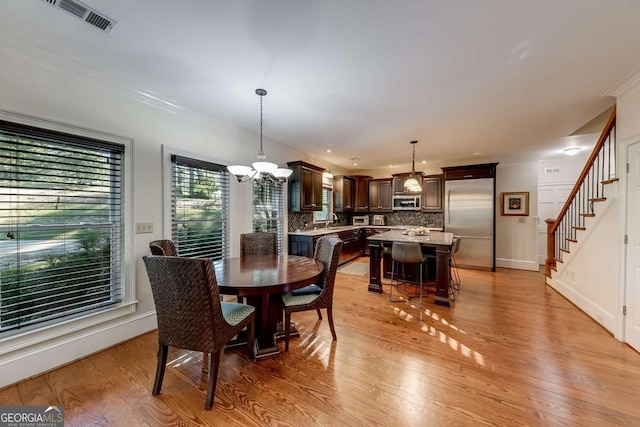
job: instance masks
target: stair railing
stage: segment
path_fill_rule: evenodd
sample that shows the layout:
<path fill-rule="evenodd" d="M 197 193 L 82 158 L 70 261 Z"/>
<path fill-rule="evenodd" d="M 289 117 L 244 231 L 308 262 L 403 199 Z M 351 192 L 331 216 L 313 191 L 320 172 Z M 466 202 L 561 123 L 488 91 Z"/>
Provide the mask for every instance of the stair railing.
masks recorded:
<path fill-rule="evenodd" d="M 592 152 L 556 220 L 547 218 L 547 256 L 545 266 L 545 274 L 550 277 L 552 269 L 556 270 L 556 263 L 563 261 L 563 253 L 569 253 L 569 242 L 577 242 L 577 231 L 585 229 L 585 218 L 595 216 L 594 209 L 594 203 L 606 200 L 604 193 L 604 186 L 618 180 L 616 176 L 616 139 L 615 135 L 616 119 L 616 108 L 614 107 L 607 123 Z"/>

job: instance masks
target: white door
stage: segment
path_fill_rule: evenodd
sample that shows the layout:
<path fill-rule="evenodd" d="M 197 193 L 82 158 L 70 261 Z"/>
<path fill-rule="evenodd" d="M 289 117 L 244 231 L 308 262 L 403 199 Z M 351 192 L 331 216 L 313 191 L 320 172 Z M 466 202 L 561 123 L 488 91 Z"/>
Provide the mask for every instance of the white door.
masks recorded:
<path fill-rule="evenodd" d="M 640 352 L 640 143 L 628 146 L 628 161 L 629 165 L 627 195 L 627 232 L 628 238 L 626 260 L 627 269 L 626 274 L 626 304 L 627 310 L 625 320 L 625 341 Z"/>
<path fill-rule="evenodd" d="M 538 222 L 537 226 L 538 242 L 538 259 L 540 265 L 544 265 L 547 255 L 547 228 L 546 219 L 556 219 L 573 187 L 573 184 L 546 184 L 538 186 Z"/>

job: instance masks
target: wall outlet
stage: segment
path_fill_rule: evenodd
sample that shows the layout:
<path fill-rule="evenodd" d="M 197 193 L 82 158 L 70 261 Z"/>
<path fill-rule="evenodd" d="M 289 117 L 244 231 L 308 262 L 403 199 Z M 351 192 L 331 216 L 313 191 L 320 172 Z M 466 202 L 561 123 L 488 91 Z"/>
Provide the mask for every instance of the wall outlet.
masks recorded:
<path fill-rule="evenodd" d="M 136 234 L 148 233 L 152 233 L 153 231 L 153 223 L 151 222 L 140 222 L 136 223 Z"/>

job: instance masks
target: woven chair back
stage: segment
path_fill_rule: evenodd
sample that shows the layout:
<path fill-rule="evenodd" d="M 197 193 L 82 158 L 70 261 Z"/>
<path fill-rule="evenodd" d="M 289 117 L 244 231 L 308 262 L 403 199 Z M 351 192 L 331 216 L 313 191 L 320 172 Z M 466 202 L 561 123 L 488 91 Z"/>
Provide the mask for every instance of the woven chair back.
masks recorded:
<path fill-rule="evenodd" d="M 314 255 L 314 259 L 323 263 L 325 267 L 322 277 L 318 284 L 323 290 L 317 300 L 319 306 L 324 307 L 332 304 L 334 285 L 336 276 L 340 253 L 344 242 L 338 236 L 323 236 L 318 239 L 316 245 Z"/>
<path fill-rule="evenodd" d="M 277 255 L 277 237 L 276 233 L 270 232 L 254 232 L 250 233 L 241 234 L 240 238 L 241 256 L 270 255 Z"/>
<path fill-rule="evenodd" d="M 229 326 L 223 316 L 219 298 L 219 292 L 212 260 L 208 259 L 190 258 L 151 255 L 143 257 L 149 279 L 156 308 L 159 342 L 171 346 L 197 351 L 212 352 L 224 345 L 224 334 L 216 334 L 216 331 Z"/>
<path fill-rule="evenodd" d="M 149 245 L 152 255 L 167 256 L 179 256 L 175 244 L 170 240 L 164 239 L 162 240 L 156 240 L 149 243 Z"/>

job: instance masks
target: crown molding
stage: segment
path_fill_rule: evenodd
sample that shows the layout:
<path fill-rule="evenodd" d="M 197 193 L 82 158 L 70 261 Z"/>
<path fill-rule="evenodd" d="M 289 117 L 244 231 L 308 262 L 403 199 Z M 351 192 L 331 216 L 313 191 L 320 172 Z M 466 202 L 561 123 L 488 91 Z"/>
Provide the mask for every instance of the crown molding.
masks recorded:
<path fill-rule="evenodd" d="M 634 95 L 640 91 L 640 67 L 638 67 L 620 81 L 614 85 L 602 95 L 606 96 L 612 96 L 621 99 Z"/>
<path fill-rule="evenodd" d="M 21 40 L 0 34 L 0 56 L 11 58 L 49 72 L 75 78 L 111 91 L 116 90 L 130 100 L 162 111 L 230 135 L 238 135 L 238 128 L 220 120 L 188 109 L 173 100 L 169 100 L 150 90 L 138 87 L 128 82 L 124 82 L 111 75 L 101 72 L 82 63 L 61 55 L 56 52 L 42 48 Z"/>

